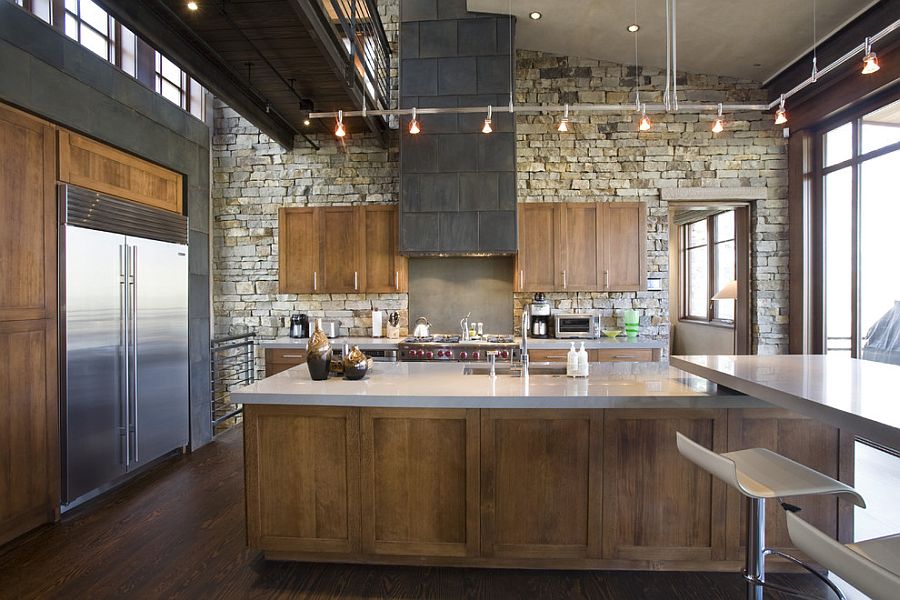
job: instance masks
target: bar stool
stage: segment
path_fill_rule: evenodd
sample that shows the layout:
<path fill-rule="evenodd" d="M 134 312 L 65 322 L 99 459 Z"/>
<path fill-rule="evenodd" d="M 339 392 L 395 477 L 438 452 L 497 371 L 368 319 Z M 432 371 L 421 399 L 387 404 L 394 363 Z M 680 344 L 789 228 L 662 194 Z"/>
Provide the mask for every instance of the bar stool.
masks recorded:
<path fill-rule="evenodd" d="M 831 538 L 799 517 L 794 510 L 788 509 L 786 515 L 789 535 L 794 544 L 806 554 L 854 587 L 876 600 L 896 600 L 900 595 L 900 534 L 844 545 Z"/>
<path fill-rule="evenodd" d="M 746 566 L 743 574 L 747 582 L 747 600 L 762 600 L 764 586 L 790 593 L 794 591 L 765 580 L 765 557 L 774 554 L 801 566 L 817 576 L 824 582 L 842 599 L 842 594 L 835 584 L 798 559 L 775 549 L 767 548 L 765 544 L 765 499 L 811 495 L 842 495 L 858 506 L 865 507 L 864 499 L 852 487 L 769 450 L 762 448 L 754 448 L 721 454 L 713 452 L 676 431 L 676 442 L 679 451 L 684 457 L 736 489 L 747 498 L 747 531 Z"/>

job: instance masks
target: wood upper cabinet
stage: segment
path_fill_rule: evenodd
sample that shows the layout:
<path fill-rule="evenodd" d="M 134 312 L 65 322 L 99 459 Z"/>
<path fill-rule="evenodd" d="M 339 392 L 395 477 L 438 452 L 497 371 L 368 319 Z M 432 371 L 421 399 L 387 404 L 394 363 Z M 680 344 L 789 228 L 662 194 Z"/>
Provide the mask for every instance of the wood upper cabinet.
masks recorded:
<path fill-rule="evenodd" d="M 183 179 L 181 175 L 172 171 L 72 132 L 59 130 L 59 180 L 64 182 L 183 215 Z"/>
<path fill-rule="evenodd" d="M 248 405 L 244 407 L 244 425 L 248 542 L 251 547 L 274 551 L 348 554 L 359 551 L 359 412 L 356 408 L 292 406 Z"/>
<path fill-rule="evenodd" d="M 352 293 L 405 291 L 407 287 L 406 259 L 398 254 L 398 211 L 396 205 L 375 205 L 369 206 L 292 207 L 279 209 L 279 289 L 281 293 Z"/>
<path fill-rule="evenodd" d="M 601 536 L 601 456 L 602 410 L 500 410 L 482 409 L 482 461 L 482 556 L 503 558 L 562 559 L 599 557 Z"/>
<path fill-rule="evenodd" d="M 646 289 L 646 204 L 639 202 L 604 202 L 596 203 L 570 202 L 566 203 L 523 203 L 519 205 L 520 240 L 517 268 L 517 291 L 633 291 Z"/>
<path fill-rule="evenodd" d="M 477 556 L 479 552 L 479 410 L 374 408 L 361 410 L 362 504 L 362 550 L 369 554 L 428 556 Z"/>
<path fill-rule="evenodd" d="M 610 559 L 692 561 L 723 560 L 725 552 L 725 484 L 681 457 L 676 447 L 676 430 L 717 453 L 725 452 L 726 442 L 726 411 L 681 409 L 659 410 L 609 409 L 605 415 L 603 444 L 604 514 L 603 558 Z"/>

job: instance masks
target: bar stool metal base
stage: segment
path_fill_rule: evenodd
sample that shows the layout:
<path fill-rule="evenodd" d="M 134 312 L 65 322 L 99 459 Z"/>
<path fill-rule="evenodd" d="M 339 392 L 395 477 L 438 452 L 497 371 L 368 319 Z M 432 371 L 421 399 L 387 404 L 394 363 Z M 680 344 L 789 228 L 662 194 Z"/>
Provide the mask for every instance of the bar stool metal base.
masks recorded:
<path fill-rule="evenodd" d="M 765 558 L 769 555 L 775 555 L 786 559 L 802 567 L 823 581 L 834 593 L 841 600 L 846 600 L 845 596 L 836 585 L 827 578 L 802 561 L 790 555 L 775 549 L 767 548 L 765 544 L 765 499 L 747 497 L 747 541 L 745 567 L 743 574 L 744 578 L 747 582 L 747 600 L 763 600 L 764 588 L 769 588 L 803 598 L 818 599 L 798 592 L 790 588 L 766 581 L 765 566 Z"/>

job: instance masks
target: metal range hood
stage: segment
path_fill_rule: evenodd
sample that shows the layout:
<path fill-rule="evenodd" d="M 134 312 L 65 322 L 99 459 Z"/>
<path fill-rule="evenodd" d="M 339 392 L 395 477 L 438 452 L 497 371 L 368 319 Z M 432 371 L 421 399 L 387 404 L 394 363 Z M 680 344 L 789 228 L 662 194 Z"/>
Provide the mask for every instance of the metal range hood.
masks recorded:
<path fill-rule="evenodd" d="M 420 116 L 421 134 L 409 134 L 409 116 L 401 118 L 400 151 L 400 252 L 412 256 L 482 256 L 515 254 L 517 247 L 516 187 L 516 141 L 514 116 L 504 113 L 491 115 L 492 134 L 481 133 L 486 114 L 471 113 Z M 508 16 L 467 13 L 465 0 L 443 0 L 439 3 L 404 0 L 401 4 L 400 55 L 400 107 L 405 108 L 463 107 L 508 104 L 513 83 L 510 59 L 514 27 Z"/>

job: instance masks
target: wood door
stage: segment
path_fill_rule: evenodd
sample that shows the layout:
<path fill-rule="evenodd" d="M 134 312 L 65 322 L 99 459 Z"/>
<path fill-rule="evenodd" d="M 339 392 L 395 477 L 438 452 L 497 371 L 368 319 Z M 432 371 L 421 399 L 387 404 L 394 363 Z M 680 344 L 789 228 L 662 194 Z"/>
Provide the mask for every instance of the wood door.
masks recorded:
<path fill-rule="evenodd" d="M 16 110 L 0 105 L 0 321 L 56 318 L 56 199 L 55 194 L 56 146 L 54 130 L 48 124 Z"/>
<path fill-rule="evenodd" d="M 490 557 L 506 558 L 561 559 L 599 557 L 601 533 L 601 458 L 602 410 L 493 410 L 483 409 L 481 424 L 482 456 L 482 555 Z"/>
<path fill-rule="evenodd" d="M 183 180 L 182 175 L 85 137 L 65 130 L 59 130 L 59 179 L 64 182 L 183 215 Z"/>
<path fill-rule="evenodd" d="M 706 561 L 723 559 L 725 554 L 725 485 L 681 456 L 676 447 L 676 431 L 680 432 L 715 452 L 724 452 L 726 443 L 726 414 L 724 410 L 657 409 L 613 409 L 605 411 L 604 424 L 603 478 L 605 483 L 603 557 L 607 559 L 621 559 L 673 561 Z"/>
<path fill-rule="evenodd" d="M 560 250 L 560 221 L 563 205 L 559 203 L 519 203 L 519 242 L 516 275 L 516 290 L 532 292 L 541 291 L 557 291 L 561 289 L 563 265 L 561 261 L 563 257 Z"/>
<path fill-rule="evenodd" d="M 600 228 L 602 203 L 581 203 L 571 202 L 564 205 L 561 223 L 561 237 L 565 258 L 562 264 L 562 289 L 566 291 L 596 291 L 604 289 L 601 277 L 600 254 Z"/>
<path fill-rule="evenodd" d="M 640 202 L 628 203 L 620 202 L 608 202 L 602 204 L 600 234 L 603 291 L 637 291 L 646 289 L 646 250 L 647 228 L 646 203 Z"/>
<path fill-rule="evenodd" d="M 362 500 L 362 539 L 364 553 L 383 555 L 438 556 L 477 556 L 479 552 L 479 435 L 479 410 L 378 408 L 361 410 Z"/>
<path fill-rule="evenodd" d="M 365 233 L 365 291 L 371 293 L 407 292 L 407 259 L 399 254 L 398 248 L 399 220 L 397 205 L 372 205 L 362 208 Z"/>
<path fill-rule="evenodd" d="M 44 523 L 51 522 L 58 518 L 59 496 L 59 472 L 56 334 L 55 319 L 0 322 L 0 404 L 0 545 Z"/>
<path fill-rule="evenodd" d="M 360 212 L 357 207 L 349 206 L 320 207 L 320 231 L 322 238 L 320 242 L 321 281 L 319 287 L 319 292 L 338 293 L 357 293 L 365 289 L 365 237 L 361 224 Z"/>
<path fill-rule="evenodd" d="M 839 430 L 819 421 L 803 417 L 781 409 L 729 409 L 728 414 L 728 452 L 756 447 L 766 448 L 827 475 L 853 485 L 852 463 L 853 443 L 851 435 L 842 442 Z M 786 497 L 784 501 L 801 507 L 803 518 L 831 537 L 842 537 L 846 543 L 852 541 L 852 505 L 831 496 Z M 734 560 L 743 559 L 746 540 L 746 503 L 744 497 L 735 490 L 729 489 L 727 526 L 728 558 Z M 794 549 L 786 528 L 786 520 L 778 501 L 768 500 L 766 508 L 766 546 L 783 549 L 792 554 L 799 551 Z M 840 527 L 840 513 L 843 512 L 844 528 Z"/>
<path fill-rule="evenodd" d="M 279 292 L 283 294 L 290 293 L 305 294 L 323 290 L 320 264 L 320 223 L 317 218 L 318 214 L 314 208 L 305 207 L 279 208 L 279 231 L 278 235 L 279 269 Z"/>
<path fill-rule="evenodd" d="M 244 410 L 245 460 L 248 542 L 252 548 L 265 550 L 341 554 L 357 552 L 359 548 L 359 411 L 353 408 L 257 405 L 245 405 Z"/>

